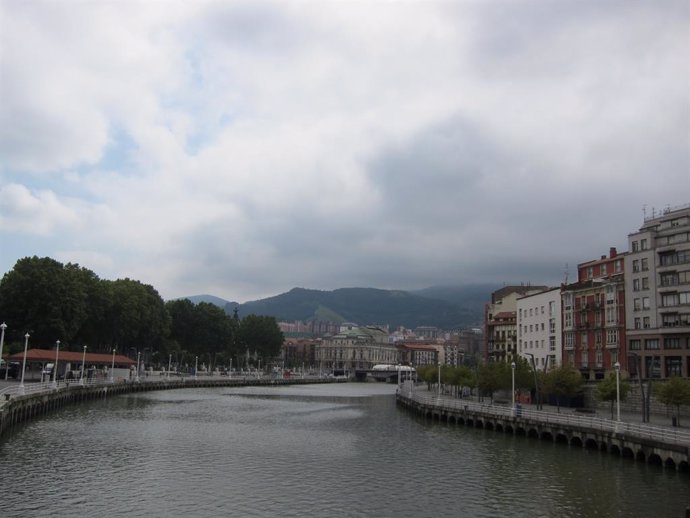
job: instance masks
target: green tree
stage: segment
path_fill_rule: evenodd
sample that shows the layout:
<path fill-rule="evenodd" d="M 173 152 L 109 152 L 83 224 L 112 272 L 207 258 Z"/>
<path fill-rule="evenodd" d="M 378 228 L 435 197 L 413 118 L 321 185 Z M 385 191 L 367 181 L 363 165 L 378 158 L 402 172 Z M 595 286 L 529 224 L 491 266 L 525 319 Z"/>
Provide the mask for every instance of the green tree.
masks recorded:
<path fill-rule="evenodd" d="M 262 359 L 265 366 L 266 359 L 273 359 L 279 355 L 284 340 L 284 336 L 277 323 L 274 317 L 252 315 L 245 316 L 240 322 L 238 332 L 238 342 L 240 349 L 240 353 L 244 352 Z"/>
<path fill-rule="evenodd" d="M 560 411 L 561 398 L 572 398 L 580 391 L 583 381 L 581 374 L 578 370 L 568 367 L 561 366 L 553 369 L 547 372 L 544 377 L 544 384 L 546 392 L 556 396 L 558 412 Z"/>
<path fill-rule="evenodd" d="M 490 397 L 492 402 L 496 391 L 510 388 L 512 382 L 510 370 L 510 365 L 504 362 L 490 362 L 479 367 L 478 372 L 478 385 L 481 393 Z"/>
<path fill-rule="evenodd" d="M 620 392 L 620 400 L 624 402 L 630 390 L 630 385 L 626 376 L 625 380 L 621 374 L 618 390 L 617 391 L 616 372 L 614 371 L 609 371 L 603 380 L 599 381 L 596 387 L 595 395 L 598 400 L 604 402 L 610 402 L 611 419 L 613 419 L 614 413 L 614 404 L 617 400 L 618 392 Z"/>
<path fill-rule="evenodd" d="M 52 347 L 56 340 L 61 340 L 65 346 L 73 342 L 89 317 L 90 299 L 98 282 L 98 278 L 93 272 L 70 263 L 66 265 L 47 257 L 41 258 L 34 256 L 18 260 L 13 269 L 4 275 L 0 283 L 0 313 L 4 321 L 8 323 L 8 339 L 23 341 L 23 335 L 29 331 L 31 342 L 35 347 Z"/>
<path fill-rule="evenodd" d="M 690 380 L 685 378 L 674 376 L 664 382 L 658 383 L 655 387 L 655 391 L 657 400 L 666 405 L 671 407 L 675 407 L 675 415 L 677 420 L 677 424 L 680 425 L 680 406 L 690 405 Z"/>

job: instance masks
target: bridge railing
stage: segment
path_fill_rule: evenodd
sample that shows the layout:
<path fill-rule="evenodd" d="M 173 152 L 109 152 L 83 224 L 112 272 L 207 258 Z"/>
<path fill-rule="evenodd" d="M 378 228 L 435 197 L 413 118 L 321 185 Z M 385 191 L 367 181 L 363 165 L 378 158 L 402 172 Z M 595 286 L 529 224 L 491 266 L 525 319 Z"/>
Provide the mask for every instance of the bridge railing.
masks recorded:
<path fill-rule="evenodd" d="M 403 383 L 399 391 L 399 395 L 420 403 L 435 407 L 440 410 L 465 411 L 472 411 L 495 417 L 518 417 L 541 423 L 569 427 L 575 427 L 622 434 L 641 439 L 651 439 L 669 443 L 690 446 L 690 432 L 667 427 L 618 421 L 591 416 L 584 416 L 523 408 L 515 409 L 507 406 L 481 403 L 469 400 L 452 398 L 416 389 L 411 390 L 409 383 Z"/>

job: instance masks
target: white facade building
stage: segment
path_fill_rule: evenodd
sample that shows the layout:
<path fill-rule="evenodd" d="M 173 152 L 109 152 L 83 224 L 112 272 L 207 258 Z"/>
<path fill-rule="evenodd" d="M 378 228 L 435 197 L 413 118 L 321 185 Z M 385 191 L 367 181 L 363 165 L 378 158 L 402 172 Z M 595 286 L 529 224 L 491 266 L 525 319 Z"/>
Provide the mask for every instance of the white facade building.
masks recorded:
<path fill-rule="evenodd" d="M 562 335 L 561 320 L 561 297 L 560 288 L 554 288 L 549 290 L 519 298 L 516 303 L 517 311 L 517 323 L 518 355 L 527 359 L 531 363 L 532 354 L 536 367 L 542 369 L 546 366 L 550 368 L 562 365 L 562 348 L 561 339 Z"/>

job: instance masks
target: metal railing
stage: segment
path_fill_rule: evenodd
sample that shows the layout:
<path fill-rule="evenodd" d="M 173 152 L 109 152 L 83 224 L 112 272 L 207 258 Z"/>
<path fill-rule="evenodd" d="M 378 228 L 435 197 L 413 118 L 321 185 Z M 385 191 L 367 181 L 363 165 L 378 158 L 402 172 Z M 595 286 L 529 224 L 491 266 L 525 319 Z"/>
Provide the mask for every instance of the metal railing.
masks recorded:
<path fill-rule="evenodd" d="M 399 395 L 416 402 L 435 407 L 440 410 L 465 411 L 470 410 L 490 417 L 521 418 L 541 423 L 561 425 L 566 427 L 616 433 L 640 439 L 652 439 L 666 443 L 690 446 L 690 432 L 684 431 L 674 428 L 618 421 L 592 416 L 584 416 L 550 411 L 519 408 L 514 409 L 505 405 L 481 403 L 464 399 L 457 399 L 449 397 L 415 389 L 411 391 L 409 383 L 404 383 L 399 390 Z"/>

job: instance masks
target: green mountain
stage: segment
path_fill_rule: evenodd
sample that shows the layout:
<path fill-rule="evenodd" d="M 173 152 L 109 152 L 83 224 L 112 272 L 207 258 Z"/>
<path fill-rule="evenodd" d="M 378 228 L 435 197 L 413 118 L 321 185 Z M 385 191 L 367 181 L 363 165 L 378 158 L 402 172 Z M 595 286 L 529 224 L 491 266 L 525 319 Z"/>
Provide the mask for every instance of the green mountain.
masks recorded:
<path fill-rule="evenodd" d="M 421 326 L 434 326 L 444 329 L 477 326 L 481 323 L 484 303 L 490 298 L 491 286 L 482 292 L 480 288 L 470 288 L 465 296 L 462 295 L 462 286 L 455 289 L 436 287 L 414 293 L 397 290 L 385 290 L 370 288 L 344 288 L 331 291 L 323 291 L 300 288 L 295 288 L 286 293 L 260 300 L 247 302 L 243 304 L 229 303 L 225 307 L 227 313 L 231 313 L 237 306 L 240 317 L 250 314 L 274 316 L 277 320 L 296 321 L 319 321 L 353 322 L 361 324 L 387 324 L 392 328 L 403 326 L 410 328 Z"/>

